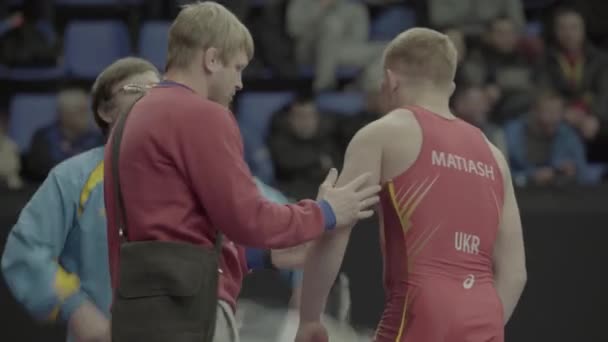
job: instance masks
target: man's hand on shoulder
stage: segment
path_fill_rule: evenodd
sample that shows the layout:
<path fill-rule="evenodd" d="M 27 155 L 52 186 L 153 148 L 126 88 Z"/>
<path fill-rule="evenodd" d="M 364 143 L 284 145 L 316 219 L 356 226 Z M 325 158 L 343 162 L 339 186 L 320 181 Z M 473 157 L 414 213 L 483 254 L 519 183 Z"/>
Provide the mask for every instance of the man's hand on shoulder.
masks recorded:
<path fill-rule="evenodd" d="M 318 198 L 323 201 L 327 202 L 331 208 L 335 217 L 335 227 L 348 227 L 353 225 L 359 220 L 371 217 L 373 214 L 373 207 L 379 202 L 379 198 L 377 194 L 382 188 L 378 185 L 369 185 L 370 174 L 366 173 L 359 176 L 342 187 L 336 187 L 337 171 L 333 168 L 329 173 L 326 179 L 320 188 Z"/>

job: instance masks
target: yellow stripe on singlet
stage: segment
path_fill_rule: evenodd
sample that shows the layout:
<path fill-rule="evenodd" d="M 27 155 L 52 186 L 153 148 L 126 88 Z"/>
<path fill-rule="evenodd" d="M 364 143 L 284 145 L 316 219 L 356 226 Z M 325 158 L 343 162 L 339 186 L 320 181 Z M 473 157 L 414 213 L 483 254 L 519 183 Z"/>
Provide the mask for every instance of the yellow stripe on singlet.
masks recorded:
<path fill-rule="evenodd" d="M 392 204 L 398 216 L 400 221 L 401 227 L 404 233 L 404 238 L 409 226 L 409 217 L 405 217 L 401 215 L 401 212 L 399 204 L 397 200 L 395 192 L 394 184 L 391 180 L 388 184 L 388 188 Z M 402 338 L 407 319 L 406 319 L 408 296 L 406 295 L 401 321 L 397 337 L 395 342 L 399 342 Z"/>
<path fill-rule="evenodd" d="M 80 198 L 79 202 L 78 215 L 81 215 L 93 189 L 101 182 L 103 181 L 104 169 L 104 164 L 103 159 L 94 169 L 90 174 L 84 186 L 81 191 Z"/>
<path fill-rule="evenodd" d="M 388 182 L 388 189 L 393 207 L 399 219 L 403 234 L 405 240 L 406 235 L 412 227 L 411 217 L 419 205 L 429 192 L 440 176 L 438 175 L 428 183 L 428 178 L 421 182 L 411 194 L 410 193 L 415 187 L 417 182 L 411 185 L 398 200 L 395 190 L 394 182 Z M 420 236 L 419 240 L 414 242 L 414 245 L 418 245 L 411 256 L 408 256 L 408 270 L 411 270 L 413 263 L 413 259 L 439 228 L 438 224 L 424 240 Z M 409 297 L 409 290 L 405 298 L 401 321 L 396 341 L 398 342 L 402 339 L 405 328 L 407 324 L 407 317 Z M 401 195 L 403 188 L 398 191 Z"/>

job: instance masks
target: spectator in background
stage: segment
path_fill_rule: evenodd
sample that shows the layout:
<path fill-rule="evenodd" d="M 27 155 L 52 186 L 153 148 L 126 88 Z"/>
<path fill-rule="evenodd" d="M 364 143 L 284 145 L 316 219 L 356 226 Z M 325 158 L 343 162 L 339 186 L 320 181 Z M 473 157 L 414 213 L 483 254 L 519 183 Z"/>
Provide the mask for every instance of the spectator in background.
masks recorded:
<path fill-rule="evenodd" d="M 605 17 L 606 13 L 608 13 L 608 1 L 604 0 L 569 0 L 568 2 L 575 6 L 580 12 L 585 19 L 587 36 L 602 48 L 607 49 L 608 47 L 608 22 Z"/>
<path fill-rule="evenodd" d="M 0 36 L 9 31 L 17 28 L 23 25 L 24 19 L 23 14 L 20 12 L 16 12 L 8 16 L 3 16 L 5 15 L 0 16 Z"/>
<path fill-rule="evenodd" d="M 68 158 L 95 147 L 103 145 L 103 138 L 99 131 L 92 127 L 89 112 L 89 96 L 83 89 L 68 89 L 60 92 L 58 96 L 58 120 L 47 126 L 37 130 L 33 137 L 32 142 L 26 157 L 26 165 L 29 176 L 36 180 L 42 180 L 55 165 Z"/>
<path fill-rule="evenodd" d="M 309 198 L 315 195 L 317 185 L 322 181 L 329 170 L 336 165 L 335 148 L 330 136 L 331 124 L 326 120 L 322 118 L 312 98 L 302 97 L 292 103 L 287 109 L 276 114 L 272 120 L 268 143 L 272 158 L 275 164 L 275 171 L 278 187 L 289 196 L 295 198 Z"/>
<path fill-rule="evenodd" d="M 384 115 L 387 112 L 383 105 L 379 90 L 375 88 L 371 89 L 367 89 L 364 96 L 366 97 L 366 107 L 358 115 L 336 116 L 336 121 L 334 133 L 337 148 L 339 149 L 339 155 L 342 159 L 348 145 L 354 136 L 360 129 Z"/>
<path fill-rule="evenodd" d="M 290 0 L 287 10 L 287 28 L 288 32 L 294 40 L 296 47 L 296 57 L 299 64 L 305 66 L 314 64 L 315 76 L 313 88 L 318 91 L 334 88 L 336 84 L 336 71 L 339 66 L 347 66 L 364 67 L 362 80 L 379 78 L 375 75 L 382 70 L 379 67 L 385 43 L 369 41 L 369 15 L 367 9 L 363 4 L 347 0 Z"/>
<path fill-rule="evenodd" d="M 505 16 L 494 19 L 489 23 L 484 41 L 477 52 L 476 60 L 480 63 L 484 73 L 484 81 L 487 91 L 494 106 L 494 116 L 490 120 L 500 123 L 513 119 L 518 114 L 528 111 L 533 100 L 531 93 L 536 81 L 535 67 L 520 48 L 521 38 L 521 30 L 511 18 Z"/>
<path fill-rule="evenodd" d="M 514 181 L 519 185 L 523 185 L 531 183 L 537 185 L 548 185 L 568 183 L 572 182 L 583 183 L 587 182 L 587 163 L 585 157 L 585 148 L 580 138 L 576 133 L 564 120 L 564 100 L 557 92 L 550 90 L 543 90 L 537 96 L 533 110 L 530 114 L 515 120 L 507 125 L 505 129 L 509 153 L 509 159 Z"/>
<path fill-rule="evenodd" d="M 429 18 L 431 26 L 444 28 L 451 27 L 462 31 L 468 36 L 480 36 L 486 28 L 486 23 L 495 18 L 501 16 L 509 17 L 516 25 L 517 29 L 523 29 L 525 22 L 524 11 L 521 0 L 429 0 L 428 4 Z"/>
<path fill-rule="evenodd" d="M 0 115 L 0 189 L 5 187 L 12 190 L 18 189 L 22 187 L 23 183 L 20 176 L 21 163 L 17 145 L 7 136 L 6 131 L 5 115 Z"/>
<path fill-rule="evenodd" d="M 508 151 L 505 134 L 502 128 L 490 122 L 489 120 L 491 109 L 490 100 L 484 89 L 478 86 L 466 86 L 458 88 L 452 99 L 453 103 L 453 110 L 458 117 L 472 125 L 477 127 L 485 134 L 489 141 L 493 144 L 507 157 Z"/>
<path fill-rule="evenodd" d="M 546 84 L 555 87 L 565 99 L 567 108 L 566 119 L 582 136 L 587 142 L 590 152 L 590 159 L 608 161 L 606 138 L 608 134 L 608 69 L 606 56 L 585 40 L 585 22 L 581 15 L 572 9 L 559 9 L 554 16 L 554 30 L 555 46 L 549 51 L 545 61 L 544 80 Z"/>
<path fill-rule="evenodd" d="M 146 0 L 142 2 L 142 10 L 147 20 L 174 20 L 181 8 L 185 5 L 195 2 L 195 0 Z M 249 12 L 251 6 L 249 0 L 213 0 L 213 1 L 221 4 L 226 7 L 241 20 L 244 20 Z"/>
<path fill-rule="evenodd" d="M 57 43 L 56 34 L 52 25 L 53 13 L 53 2 L 44 0 L 24 0 L 20 10 L 7 18 L 0 18 L 3 19 L 0 23 L 0 63 L 12 67 L 27 67 L 56 66 L 59 54 Z M 2 6 L 6 6 L 2 0 Z M 7 9 L 0 9 L 1 12 Z"/>
<path fill-rule="evenodd" d="M 485 75 L 482 64 L 469 57 L 469 50 L 464 33 L 458 29 L 454 28 L 448 28 L 442 32 L 453 42 L 458 54 L 458 67 L 456 72 L 455 81 L 457 85 L 463 84 L 470 85 L 474 84 L 481 86 L 485 83 Z"/>

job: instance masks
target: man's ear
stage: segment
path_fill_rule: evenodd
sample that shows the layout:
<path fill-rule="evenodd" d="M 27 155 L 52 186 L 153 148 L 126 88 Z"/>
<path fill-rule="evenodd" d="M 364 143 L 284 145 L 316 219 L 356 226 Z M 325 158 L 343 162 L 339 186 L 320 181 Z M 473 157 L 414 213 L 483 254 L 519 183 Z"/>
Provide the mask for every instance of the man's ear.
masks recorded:
<path fill-rule="evenodd" d="M 450 85 L 450 89 L 449 93 L 451 97 L 454 93 L 456 89 L 456 85 L 454 81 L 452 81 Z"/>
<path fill-rule="evenodd" d="M 114 123 L 117 119 L 117 113 L 103 109 L 99 108 L 97 112 L 97 116 L 103 121 L 107 123 L 109 127 L 112 127 Z"/>
<path fill-rule="evenodd" d="M 202 57 L 203 68 L 207 71 L 211 73 L 215 73 L 221 68 L 222 64 L 220 58 L 218 49 L 212 47 L 203 52 Z"/>
<path fill-rule="evenodd" d="M 400 85 L 400 80 L 397 74 L 392 70 L 387 68 L 388 69 L 385 69 L 386 74 L 386 78 L 388 83 L 389 90 L 392 92 L 396 91 L 397 87 L 398 89 Z"/>

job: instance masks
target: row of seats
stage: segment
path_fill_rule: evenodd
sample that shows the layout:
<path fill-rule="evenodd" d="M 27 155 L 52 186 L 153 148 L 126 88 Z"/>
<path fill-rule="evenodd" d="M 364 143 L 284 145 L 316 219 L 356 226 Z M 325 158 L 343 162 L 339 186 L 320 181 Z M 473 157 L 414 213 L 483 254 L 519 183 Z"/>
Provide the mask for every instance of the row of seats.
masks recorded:
<path fill-rule="evenodd" d="M 9 135 L 16 143 L 22 153 L 26 151 L 36 130 L 54 121 L 57 116 L 56 110 L 57 104 L 56 94 L 32 94 L 16 94 L 11 101 L 9 111 Z M 251 92 L 240 94 L 238 101 L 237 114 L 247 145 L 254 149 L 258 148 L 264 142 L 272 114 L 290 102 L 296 96 L 290 92 Z M 353 116 L 364 109 L 364 98 L 360 93 L 354 92 L 350 93 L 327 93 L 321 95 L 316 99 L 321 111 Z"/>
<path fill-rule="evenodd" d="M 55 4 L 63 6 L 112 6 L 128 4 L 140 4 L 145 0 L 48 0 L 50 1 L 54 1 Z M 558 0 L 523 0 L 526 9 L 534 9 L 545 8 L 556 3 Z M 249 0 L 252 5 L 257 6 L 262 6 L 271 0 Z M 22 5 L 23 0 L 5 0 L 12 6 Z"/>
<path fill-rule="evenodd" d="M 62 6 L 76 6 L 80 7 L 93 6 L 97 7 L 100 6 L 109 6 L 132 5 L 138 5 L 144 2 L 146 0 L 47 0 L 52 1 L 57 5 Z M 268 0 L 249 0 L 252 6 L 261 6 L 270 1 Z M 23 0 L 6 0 L 10 6 L 19 6 L 23 4 Z"/>
<path fill-rule="evenodd" d="M 111 20 L 73 21 L 67 25 L 64 35 L 64 63 L 53 68 L 0 68 L 0 78 L 16 80 L 23 80 L 30 81 L 56 79 L 65 75 L 79 79 L 93 79 L 106 67 L 117 59 L 128 56 L 132 54 L 128 28 L 123 22 Z M 165 22 L 147 22 L 142 26 L 137 49 L 140 56 L 149 60 L 159 68 L 163 68 L 165 63 L 169 24 Z"/>
<path fill-rule="evenodd" d="M 54 68 L 19 68 L 11 69 L 0 66 L 0 79 L 28 81 L 59 79 L 64 76 L 80 79 L 94 79 L 100 71 L 115 60 L 132 54 L 128 28 L 124 22 L 113 20 L 93 20 L 87 21 L 77 20 L 68 23 L 64 35 L 64 63 Z M 149 60 L 161 70 L 164 69 L 170 23 L 166 22 L 151 21 L 143 24 L 140 29 L 136 52 L 142 57 Z M 373 40 L 389 40 L 401 31 L 415 25 L 415 12 L 403 6 L 392 6 L 381 13 L 373 20 L 370 35 Z M 312 73 L 311 68 L 305 68 L 301 71 L 303 77 L 310 77 Z M 352 76 L 357 70 L 346 73 Z"/>

